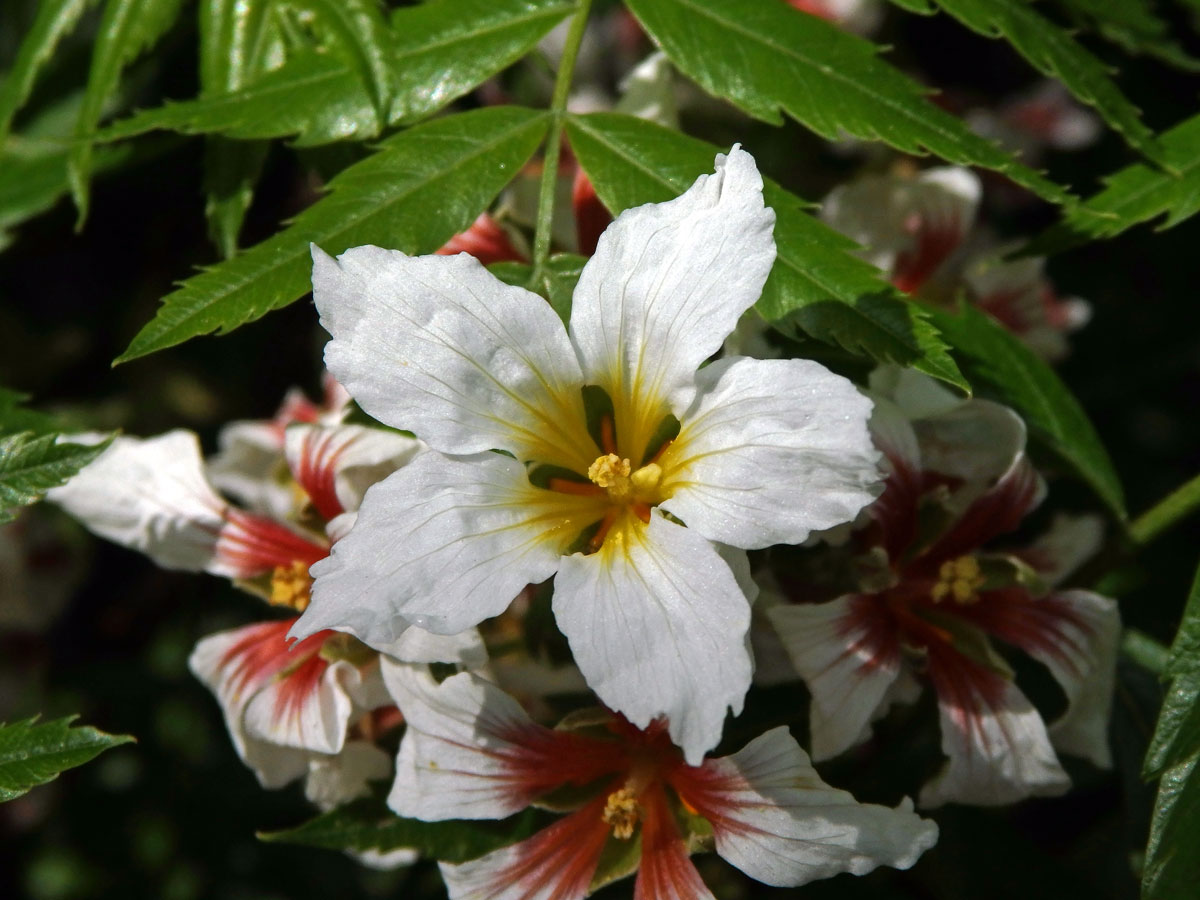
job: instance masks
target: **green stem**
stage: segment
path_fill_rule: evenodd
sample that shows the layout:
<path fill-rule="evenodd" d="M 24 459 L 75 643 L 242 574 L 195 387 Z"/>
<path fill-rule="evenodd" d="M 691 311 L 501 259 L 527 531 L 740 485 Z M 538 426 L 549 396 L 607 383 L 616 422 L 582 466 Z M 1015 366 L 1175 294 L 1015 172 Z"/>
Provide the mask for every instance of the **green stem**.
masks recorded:
<path fill-rule="evenodd" d="M 1169 648 L 1148 635 L 1136 629 L 1127 628 L 1122 636 L 1120 648 L 1125 656 L 1149 671 L 1160 676 L 1165 670 L 1170 654 Z"/>
<path fill-rule="evenodd" d="M 581 0 L 569 29 L 556 79 L 550 107 L 551 121 L 544 159 L 538 207 L 530 284 L 532 289 L 541 284 L 549 254 L 555 194 L 563 128 L 568 96 L 578 53 L 588 19 L 591 0 Z"/>
<path fill-rule="evenodd" d="M 1141 545 L 1147 544 L 1191 513 L 1200 508 L 1200 474 L 1173 492 L 1133 521 L 1129 527 L 1129 535 L 1136 544 Z"/>

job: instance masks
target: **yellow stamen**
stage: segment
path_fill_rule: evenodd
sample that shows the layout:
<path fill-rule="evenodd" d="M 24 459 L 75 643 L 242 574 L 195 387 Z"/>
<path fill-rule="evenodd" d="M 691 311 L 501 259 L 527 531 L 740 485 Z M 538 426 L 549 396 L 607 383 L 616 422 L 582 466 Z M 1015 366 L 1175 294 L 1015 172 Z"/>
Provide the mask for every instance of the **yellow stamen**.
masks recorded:
<path fill-rule="evenodd" d="M 272 573 L 269 602 L 273 605 L 286 607 L 301 612 L 309 606 L 312 580 L 308 573 L 309 565 L 299 559 L 288 565 L 277 566 Z"/>
<path fill-rule="evenodd" d="M 955 559 L 946 561 L 939 567 L 938 578 L 931 591 L 931 596 L 935 604 L 949 597 L 959 604 L 966 605 L 975 603 L 979 601 L 978 589 L 982 586 L 985 580 L 978 562 L 973 556 L 962 556 Z"/>
<path fill-rule="evenodd" d="M 636 826 L 641 817 L 641 808 L 637 801 L 637 797 L 634 791 L 626 787 L 622 787 L 608 796 L 602 816 L 602 820 L 613 828 L 613 836 L 621 840 L 626 840 L 632 837 Z"/>
<path fill-rule="evenodd" d="M 588 478 L 594 483 L 607 490 L 610 496 L 618 500 L 624 499 L 632 492 L 632 486 L 629 477 L 631 473 L 631 465 L 629 459 L 622 459 L 612 452 L 599 457 L 592 463 L 587 472 Z"/>

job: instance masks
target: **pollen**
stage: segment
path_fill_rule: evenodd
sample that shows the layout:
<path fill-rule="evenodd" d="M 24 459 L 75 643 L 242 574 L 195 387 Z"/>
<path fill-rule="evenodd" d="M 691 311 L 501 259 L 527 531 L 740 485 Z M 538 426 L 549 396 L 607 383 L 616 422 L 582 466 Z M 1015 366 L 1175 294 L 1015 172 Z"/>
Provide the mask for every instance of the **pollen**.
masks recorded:
<path fill-rule="evenodd" d="M 973 604 L 979 601 L 978 589 L 982 586 L 985 580 L 978 562 L 973 556 L 963 556 L 944 562 L 939 568 L 938 579 L 931 592 L 932 599 L 937 603 L 950 597 L 956 603 L 963 605 Z"/>
<path fill-rule="evenodd" d="M 632 484 L 630 478 L 632 467 L 629 459 L 622 459 L 612 452 L 599 457 L 592 463 L 588 470 L 588 477 L 592 482 L 606 490 L 614 500 L 623 500 L 632 493 Z"/>
<path fill-rule="evenodd" d="M 602 816 L 602 820 L 613 828 L 613 836 L 621 840 L 627 840 L 632 837 L 636 826 L 641 817 L 641 809 L 637 801 L 635 792 L 629 788 L 623 787 L 608 796 Z"/>
<path fill-rule="evenodd" d="M 309 565 L 299 559 L 288 565 L 280 565 L 275 568 L 271 578 L 269 604 L 285 607 L 301 612 L 306 609 L 310 601 L 312 580 L 308 572 Z"/>

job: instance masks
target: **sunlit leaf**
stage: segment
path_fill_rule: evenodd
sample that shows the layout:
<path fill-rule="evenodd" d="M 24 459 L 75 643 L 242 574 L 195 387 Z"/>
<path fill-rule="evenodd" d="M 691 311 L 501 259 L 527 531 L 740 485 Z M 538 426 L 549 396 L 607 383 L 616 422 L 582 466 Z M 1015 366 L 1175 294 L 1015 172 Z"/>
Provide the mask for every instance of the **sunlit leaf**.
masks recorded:
<path fill-rule="evenodd" d="M 86 220 L 89 201 L 89 186 L 93 165 L 93 136 L 106 104 L 117 89 L 122 71 L 156 42 L 174 22 L 182 6 L 182 0 L 108 0 L 94 42 L 87 86 L 75 130 L 76 142 L 69 157 L 68 170 L 73 197 L 79 210 L 79 225 Z"/>
<path fill-rule="evenodd" d="M 438 0 L 397 10 L 392 21 L 392 46 L 389 57 L 394 92 L 386 121 L 389 126 L 413 122 L 435 112 L 521 57 L 574 8 L 564 0 Z M 220 133 L 237 138 L 267 138 L 297 135 L 298 145 L 314 145 L 343 139 L 371 137 L 380 129 L 379 118 L 363 81 L 338 56 L 307 51 L 295 53 L 282 67 L 228 95 L 174 103 L 138 114 L 107 129 L 102 136 L 107 141 L 161 128 L 190 133 Z"/>
<path fill-rule="evenodd" d="M 310 290 L 310 243 L 335 254 L 353 246 L 373 243 L 413 253 L 432 252 L 457 232 L 466 229 L 535 151 L 547 129 L 547 113 L 515 107 L 493 107 L 435 120 L 386 139 L 372 156 L 347 168 L 329 183 L 329 194 L 299 215 L 286 229 L 240 255 L 200 272 L 164 299 L 155 318 L 143 328 L 117 362 L 127 361 L 216 330 L 224 333 L 300 298 Z"/>
<path fill-rule="evenodd" d="M 1070 200 L 1064 190 L 1014 159 L 999 147 L 971 132 L 964 123 L 926 99 L 927 90 L 878 57 L 878 47 L 812 15 L 801 13 L 782 2 L 757 0 L 629 0 L 627 5 L 680 69 L 710 93 L 729 100 L 753 116 L 771 123 L 781 123 L 781 109 L 821 136 L 833 140 L 848 136 L 883 141 L 909 154 L 931 152 L 951 162 L 994 169 L 1045 198 L 1060 203 Z"/>
<path fill-rule="evenodd" d="M 86 445 L 71 443 L 56 443 L 57 435 L 52 433 L 36 435 L 30 431 L 0 435 L 0 523 L 11 521 L 11 509 L 36 503 L 49 490 L 62 484 L 101 453 L 108 443 Z"/>
<path fill-rule="evenodd" d="M 1031 436 L 1052 450 L 1074 470 L 1119 517 L 1125 517 L 1123 489 L 1107 452 L 1082 407 L 1053 370 L 1005 328 L 974 307 L 966 306 L 957 314 L 931 309 L 930 316 L 952 347 L 969 381 L 979 394 L 1002 402 L 1019 412 L 1030 429 Z"/>
<path fill-rule="evenodd" d="M 70 716 L 40 723 L 33 719 L 6 724 L 0 723 L 0 801 L 8 801 L 20 796 L 34 787 L 55 779 L 60 772 L 86 763 L 105 750 L 134 741 L 132 737 L 125 735 L 110 735 L 89 726 L 69 727 L 75 716 Z"/>
<path fill-rule="evenodd" d="M 803 201 L 769 181 L 764 192 L 767 204 L 776 211 L 777 260 L 757 307 L 765 319 L 785 329 L 795 326 L 812 337 L 870 359 L 912 366 L 963 389 L 970 389 L 925 313 L 886 283 L 877 269 L 851 255 L 855 245 L 805 212 Z M 712 171 L 714 155 L 722 149 L 643 120 L 623 115 L 600 113 L 569 118 L 567 128 L 572 148 L 606 206 L 615 213 L 638 204 L 667 200 L 685 191 L 698 175 Z"/>
<path fill-rule="evenodd" d="M 1130 145 L 1147 157 L 1161 164 L 1168 163 L 1164 151 L 1156 142 L 1153 132 L 1141 121 L 1139 111 L 1121 92 L 1111 78 L 1109 67 L 1083 47 L 1070 33 L 1039 13 L 1028 0 L 934 0 L 937 6 L 975 32 L 991 38 L 1004 38 L 1038 71 L 1061 82 L 1079 101 L 1093 107 L 1110 126 L 1123 135 Z"/>

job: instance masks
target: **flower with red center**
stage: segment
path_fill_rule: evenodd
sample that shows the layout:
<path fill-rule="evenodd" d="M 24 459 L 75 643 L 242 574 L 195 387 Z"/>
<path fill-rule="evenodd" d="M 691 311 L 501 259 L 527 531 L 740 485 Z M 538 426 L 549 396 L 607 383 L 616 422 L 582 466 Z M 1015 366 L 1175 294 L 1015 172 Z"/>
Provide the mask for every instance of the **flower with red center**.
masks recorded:
<path fill-rule="evenodd" d="M 867 176 L 833 190 L 822 204 L 821 217 L 825 222 L 862 245 L 861 257 L 886 272 L 896 288 L 915 295 L 944 273 L 947 264 L 960 248 L 973 225 L 981 194 L 980 181 L 970 170 L 957 167 L 934 167 L 911 176 L 901 174 Z"/>
<path fill-rule="evenodd" d="M 1094 547 L 1094 531 L 1088 524 L 1022 552 L 998 553 L 983 549 L 995 538 L 1013 530 L 1041 499 L 1045 488 L 1024 454 L 1025 426 L 1012 411 L 987 401 L 953 401 L 910 422 L 889 402 L 878 399 L 871 429 L 891 468 L 884 493 L 868 511 L 870 523 L 854 535 L 864 573 L 862 589 L 826 603 L 776 605 L 767 611 L 786 649 L 812 693 L 811 719 L 814 759 L 831 758 L 868 735 L 870 723 L 894 701 L 912 699 L 923 676 L 937 692 L 947 767 L 923 789 L 919 801 L 926 806 L 951 801 L 984 804 L 1009 803 L 1030 795 L 1061 794 L 1070 783 L 1052 748 L 1080 755 L 1103 767 L 1110 763 L 1106 734 L 1119 622 L 1114 601 L 1087 591 L 1050 589 Z M 1014 682 L 1012 670 L 990 644 L 993 637 L 1029 654 L 1048 668 L 1066 695 L 1067 709 L 1050 729 Z"/>
<path fill-rule="evenodd" d="M 711 838 L 719 855 L 754 878 L 772 885 L 797 885 L 842 872 L 863 874 L 882 864 L 906 868 L 936 841 L 936 825 L 915 816 L 907 800 L 896 809 L 857 803 L 849 794 L 824 784 L 785 727 L 770 730 L 733 755 L 688 765 L 668 737 L 663 721 L 638 730 L 621 717 L 598 715 L 577 730 L 553 730 L 534 723 L 509 695 L 468 672 L 438 683 L 415 667 L 385 665 L 384 677 L 407 721 L 388 804 L 401 815 L 428 820 L 505 817 L 540 801 L 571 812 L 528 839 L 464 864 L 440 866 L 452 900 L 577 900 L 607 881 L 638 871 L 634 898 L 712 898 L 688 857 L 700 835 Z M 624 863 L 600 864 L 627 841 L 641 852 L 616 854 Z"/>
<path fill-rule="evenodd" d="M 283 521 L 236 507 L 223 500 L 207 481 L 196 435 L 179 429 L 151 439 L 119 437 L 96 460 L 48 497 L 98 535 L 141 551 L 166 568 L 203 571 L 226 577 L 294 614 L 286 620 L 261 622 L 201 639 L 190 660 L 193 672 L 218 695 L 236 750 L 267 787 L 280 785 L 305 773 L 314 754 L 340 754 L 352 724 L 370 710 L 390 704 L 378 673 L 377 653 L 348 636 L 328 629 L 292 646 L 285 635 L 310 600 L 309 566 L 328 555 L 332 544 L 349 529 L 365 488 L 407 461 L 421 446 L 413 439 L 380 430 L 344 425 L 304 425 L 288 427 L 281 449 L 286 462 L 294 511 L 291 519 Z M 447 638 L 415 629 L 382 650 L 413 662 L 446 661 L 480 665 L 485 655 L 475 632 Z"/>

